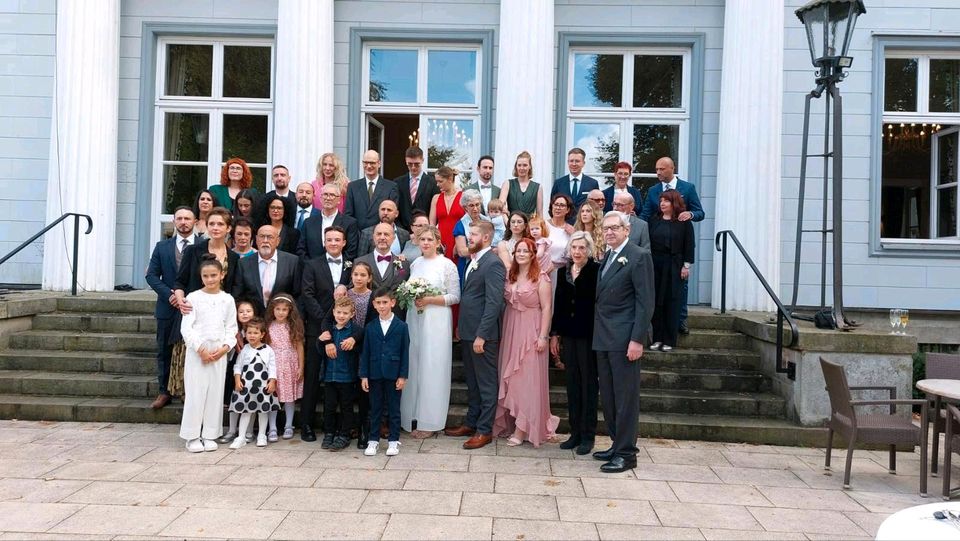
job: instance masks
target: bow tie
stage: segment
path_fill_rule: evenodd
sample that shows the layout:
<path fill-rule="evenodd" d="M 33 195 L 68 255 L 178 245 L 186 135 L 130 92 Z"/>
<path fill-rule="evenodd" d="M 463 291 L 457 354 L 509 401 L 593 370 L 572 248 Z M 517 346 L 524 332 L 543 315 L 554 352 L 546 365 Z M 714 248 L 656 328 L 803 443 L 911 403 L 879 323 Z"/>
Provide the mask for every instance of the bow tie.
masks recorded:
<path fill-rule="evenodd" d="M 328 257 L 327 259 L 329 264 L 330 263 L 337 264 L 337 265 L 341 264 L 342 260 L 342 258 L 336 258 L 336 259 Z"/>
<path fill-rule="evenodd" d="M 377 263 L 385 261 L 390 262 L 392 259 L 392 255 L 377 255 Z"/>

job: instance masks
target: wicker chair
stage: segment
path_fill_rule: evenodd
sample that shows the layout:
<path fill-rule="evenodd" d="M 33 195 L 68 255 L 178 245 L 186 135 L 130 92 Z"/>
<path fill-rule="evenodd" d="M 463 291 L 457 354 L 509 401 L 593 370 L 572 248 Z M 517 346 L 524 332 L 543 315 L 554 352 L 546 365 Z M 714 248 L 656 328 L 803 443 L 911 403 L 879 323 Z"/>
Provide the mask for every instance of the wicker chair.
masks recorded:
<path fill-rule="evenodd" d="M 913 425 L 911 418 L 896 415 L 896 405 L 921 405 L 921 427 L 926 427 L 928 406 L 926 400 L 896 399 L 896 389 L 892 386 L 849 386 L 844 368 L 821 357 L 820 361 L 831 406 L 831 416 L 827 424 L 828 432 L 825 463 L 825 469 L 830 470 L 833 437 L 836 432 L 846 439 L 848 446 L 844 474 L 843 488 L 850 489 L 850 474 L 854 449 L 857 443 L 889 445 L 889 472 L 896 473 L 896 446 L 901 445 L 921 445 L 920 472 L 927 472 L 927 431 Z M 877 400 L 851 400 L 851 390 L 889 390 L 891 399 Z M 857 415 L 854 407 L 867 405 L 890 405 L 890 414 L 877 414 Z M 920 496 L 927 496 L 927 475 L 920 475 Z"/>
<path fill-rule="evenodd" d="M 932 353 L 926 353 L 925 379 L 953 379 L 960 380 L 960 355 L 956 354 Z M 931 443 L 931 474 L 936 477 L 938 473 L 938 458 L 940 434 L 945 431 L 945 422 L 947 415 L 943 408 L 943 404 L 939 396 L 932 397 L 928 394 L 927 399 L 931 408 L 928 421 L 933 424 L 933 439 Z"/>
<path fill-rule="evenodd" d="M 955 406 L 951 404 L 946 404 L 945 412 L 946 418 L 951 422 L 946 422 L 944 457 L 944 471 L 942 477 L 942 496 L 944 500 L 950 500 L 951 456 L 953 452 L 960 452 L 960 432 L 957 430 L 960 425 L 960 410 Z"/>

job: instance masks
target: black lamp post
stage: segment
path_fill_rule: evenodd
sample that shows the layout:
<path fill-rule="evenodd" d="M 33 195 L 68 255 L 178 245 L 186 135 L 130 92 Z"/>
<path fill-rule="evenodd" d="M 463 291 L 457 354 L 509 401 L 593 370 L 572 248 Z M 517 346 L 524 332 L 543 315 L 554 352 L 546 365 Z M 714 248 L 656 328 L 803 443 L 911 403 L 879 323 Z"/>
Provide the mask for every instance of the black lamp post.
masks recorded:
<path fill-rule="evenodd" d="M 857 17 L 866 11 L 862 0 L 812 0 L 794 12 L 805 26 L 812 63 L 818 70 L 815 81 L 818 86 L 806 96 L 805 102 L 794 269 L 792 309 L 796 308 L 798 295 L 802 239 L 803 233 L 821 233 L 821 296 L 819 314 L 814 319 L 820 325 L 827 324 L 843 330 L 856 324 L 843 315 L 842 243 L 842 160 L 842 102 L 837 85 L 847 75 L 842 71 L 852 65 L 852 57 L 847 56 Z M 809 230 L 803 230 L 806 169 L 808 157 L 819 157 L 823 159 L 822 228 Z M 812 155 L 808 154 L 809 125 L 811 100 L 820 98 L 825 92 L 823 153 Z M 833 290 L 833 310 L 826 309 L 826 274 L 828 234 L 832 240 Z M 831 211 L 832 228 L 828 220 L 828 207 Z M 828 188 L 832 179 L 832 198 Z"/>

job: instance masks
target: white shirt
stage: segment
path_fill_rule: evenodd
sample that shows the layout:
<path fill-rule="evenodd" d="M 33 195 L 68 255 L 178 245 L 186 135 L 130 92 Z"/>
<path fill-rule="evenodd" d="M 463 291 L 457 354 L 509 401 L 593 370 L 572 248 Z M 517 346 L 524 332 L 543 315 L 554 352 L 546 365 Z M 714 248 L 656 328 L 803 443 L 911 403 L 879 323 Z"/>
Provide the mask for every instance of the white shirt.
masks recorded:
<path fill-rule="evenodd" d="M 342 253 L 335 256 L 329 253 L 326 254 L 327 259 L 327 263 L 333 279 L 334 287 L 340 283 L 344 266 L 343 254 Z M 330 258 L 341 260 L 339 264 L 330 262 Z"/>
<path fill-rule="evenodd" d="M 668 183 L 662 183 L 663 189 L 663 191 L 667 191 L 668 188 L 674 190 L 676 190 L 677 182 L 678 179 L 675 175 L 672 180 Z"/>
<path fill-rule="evenodd" d="M 322 244 L 325 245 L 325 233 L 326 229 L 333 226 L 334 222 L 338 215 L 338 211 L 334 211 L 334 213 L 329 217 L 325 214 L 321 212 L 322 225 L 321 228 Z"/>
<path fill-rule="evenodd" d="M 194 244 L 195 239 L 195 235 L 191 232 L 185 238 L 177 233 L 176 248 L 177 252 L 182 255 L 183 251 L 185 250 L 186 246 L 190 246 Z M 186 245 L 183 244 L 184 239 L 186 241 Z"/>
<path fill-rule="evenodd" d="M 364 177 L 364 185 L 365 191 L 369 186 L 372 181 L 373 185 L 373 190 L 375 191 L 378 182 L 379 176 L 377 177 L 372 179 Z"/>
<path fill-rule="evenodd" d="M 616 260 L 622 250 L 629 241 L 629 237 L 627 237 L 620 245 L 616 247 L 610 248 L 609 257 L 606 263 L 604 268 L 601 268 L 601 272 L 602 274 L 604 269 L 608 266 L 611 267 Z"/>
<path fill-rule="evenodd" d="M 479 180 L 477 186 L 483 200 L 483 206 L 485 210 L 492 199 L 492 189 L 494 185 L 491 178 L 491 182 L 487 183 L 486 184 Z"/>
<path fill-rule="evenodd" d="M 392 313 L 388 319 L 378 318 L 384 336 L 386 335 L 389 328 L 392 323 L 394 317 Z"/>
<path fill-rule="evenodd" d="M 385 254 L 384 253 L 380 253 L 378 249 L 375 249 L 373 253 L 376 264 L 381 277 L 385 275 L 391 262 L 390 260 L 386 260 L 382 261 L 376 259 L 381 256 L 389 256 L 394 255 L 391 250 Z"/>
<path fill-rule="evenodd" d="M 258 265 L 261 278 L 261 286 L 264 291 L 270 291 L 272 292 L 275 281 L 278 261 L 278 253 L 276 250 L 270 259 L 264 260 L 258 251 L 257 257 L 258 259 Z M 272 271 L 268 273 L 265 272 L 268 260 L 271 263 Z"/>
<path fill-rule="evenodd" d="M 484 248 L 472 256 L 472 259 L 465 272 L 464 277 L 465 282 L 471 272 L 473 264 L 481 259 L 486 253 L 492 249 L 489 245 L 488 247 Z"/>

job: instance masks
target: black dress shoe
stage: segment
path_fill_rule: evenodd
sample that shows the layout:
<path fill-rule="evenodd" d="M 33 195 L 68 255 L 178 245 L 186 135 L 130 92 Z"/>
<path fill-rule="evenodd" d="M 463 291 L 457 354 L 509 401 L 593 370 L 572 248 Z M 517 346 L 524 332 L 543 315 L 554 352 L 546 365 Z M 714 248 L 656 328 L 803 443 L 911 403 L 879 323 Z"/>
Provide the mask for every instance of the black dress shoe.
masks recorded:
<path fill-rule="evenodd" d="M 621 456 L 614 456 L 611 460 L 600 467 L 600 471 L 604 473 L 617 473 L 629 470 L 635 468 L 637 464 L 635 457 L 628 459 Z"/>
<path fill-rule="evenodd" d="M 314 430 L 308 425 L 304 425 L 301 430 L 301 441 L 312 442 L 316 441 L 316 436 Z"/>
<path fill-rule="evenodd" d="M 684 322 L 680 324 L 679 329 L 679 333 L 683 335 L 688 335 L 690 331 L 686 323 L 687 322 Z"/>
<path fill-rule="evenodd" d="M 584 455 L 589 454 L 592 450 L 594 446 L 594 440 L 582 440 L 576 449 L 575 453 L 578 455 Z"/>
<path fill-rule="evenodd" d="M 592 456 L 596 460 L 604 461 L 605 462 L 611 460 L 614 456 L 613 448 L 612 447 L 602 451 L 594 452 Z"/>
<path fill-rule="evenodd" d="M 576 448 L 580 443 L 580 438 L 571 435 L 567 440 L 563 442 L 559 445 L 560 449 L 568 450 Z"/>

